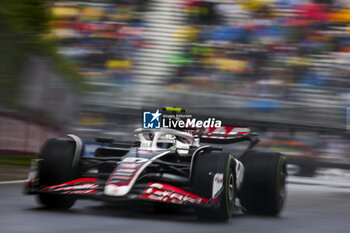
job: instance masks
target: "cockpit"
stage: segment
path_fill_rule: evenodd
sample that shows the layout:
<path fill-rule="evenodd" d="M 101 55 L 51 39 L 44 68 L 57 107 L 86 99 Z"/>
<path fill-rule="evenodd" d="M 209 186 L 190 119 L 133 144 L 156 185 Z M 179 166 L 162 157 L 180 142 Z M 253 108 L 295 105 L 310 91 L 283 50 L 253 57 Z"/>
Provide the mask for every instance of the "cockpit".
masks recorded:
<path fill-rule="evenodd" d="M 191 146 L 199 146 L 199 140 L 194 138 L 191 134 L 184 132 L 172 129 L 165 128 L 157 129 L 144 129 L 140 128 L 135 130 L 135 132 L 140 142 L 140 148 L 147 149 L 166 149 L 177 150 L 178 153 L 187 153 Z"/>

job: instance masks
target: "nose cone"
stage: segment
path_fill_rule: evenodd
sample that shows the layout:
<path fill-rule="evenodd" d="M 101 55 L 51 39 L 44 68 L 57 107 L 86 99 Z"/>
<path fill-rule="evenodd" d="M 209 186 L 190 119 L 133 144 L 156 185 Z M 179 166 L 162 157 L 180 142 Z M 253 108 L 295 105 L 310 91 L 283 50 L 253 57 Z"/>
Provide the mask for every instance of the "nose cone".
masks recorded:
<path fill-rule="evenodd" d="M 104 194 L 110 196 L 123 196 L 127 194 L 130 190 L 128 186 L 127 185 L 121 186 L 120 186 L 113 184 L 109 184 L 107 185 L 106 185 L 104 190 Z"/>

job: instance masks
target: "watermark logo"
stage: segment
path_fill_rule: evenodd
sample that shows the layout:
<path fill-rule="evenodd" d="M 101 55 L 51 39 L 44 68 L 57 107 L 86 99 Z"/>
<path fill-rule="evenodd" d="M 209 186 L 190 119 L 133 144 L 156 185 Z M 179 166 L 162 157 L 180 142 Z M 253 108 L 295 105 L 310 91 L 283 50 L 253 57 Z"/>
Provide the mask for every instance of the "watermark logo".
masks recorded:
<path fill-rule="evenodd" d="M 154 112 L 148 111 L 143 112 L 143 128 L 148 129 L 160 129 L 161 127 L 161 119 L 162 113 L 158 112 L 160 111 L 158 110 Z"/>
<path fill-rule="evenodd" d="M 158 109 L 155 111 L 143 111 L 143 128 L 148 129 L 158 129 L 162 128 L 182 129 L 186 129 L 215 127 L 221 127 L 221 121 L 214 118 L 200 119 L 196 119 L 186 112 L 182 113 L 178 111 L 170 111 L 162 112 Z"/>

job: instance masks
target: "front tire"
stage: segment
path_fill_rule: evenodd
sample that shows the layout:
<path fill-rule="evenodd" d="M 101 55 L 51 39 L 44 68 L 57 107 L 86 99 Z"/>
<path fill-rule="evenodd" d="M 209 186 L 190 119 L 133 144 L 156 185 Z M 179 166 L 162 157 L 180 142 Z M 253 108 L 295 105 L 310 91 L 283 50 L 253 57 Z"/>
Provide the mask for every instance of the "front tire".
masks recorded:
<path fill-rule="evenodd" d="M 56 138 L 47 140 L 42 149 L 39 157 L 41 160 L 39 164 L 39 182 L 40 188 L 53 185 L 64 183 L 77 178 L 78 176 L 78 166 L 73 164 L 74 156 L 75 156 L 76 144 L 73 140 L 61 138 Z M 40 193 L 38 197 L 38 201 L 43 205 L 49 208 L 60 209 L 68 209 L 72 207 L 76 200 L 76 198 L 69 196 L 62 195 L 58 194 Z"/>
<path fill-rule="evenodd" d="M 198 195 L 209 199 L 213 197 L 213 186 L 215 174 L 222 178 L 222 186 L 220 194 L 217 196 L 218 200 L 209 207 L 200 207 L 196 208 L 197 215 L 200 219 L 222 221 L 226 221 L 232 216 L 235 200 L 235 179 L 234 160 L 231 155 L 221 152 L 211 151 L 198 155 L 196 160 L 194 162 L 192 176 L 193 192 Z"/>
<path fill-rule="evenodd" d="M 275 215 L 279 214 L 283 207 L 286 195 L 285 182 L 287 173 L 286 172 L 286 158 L 282 154 L 275 152 L 268 152 L 250 151 L 242 156 L 241 160 L 245 169 L 244 180 L 239 195 L 240 202 L 243 208 L 243 211 L 250 214 Z"/>

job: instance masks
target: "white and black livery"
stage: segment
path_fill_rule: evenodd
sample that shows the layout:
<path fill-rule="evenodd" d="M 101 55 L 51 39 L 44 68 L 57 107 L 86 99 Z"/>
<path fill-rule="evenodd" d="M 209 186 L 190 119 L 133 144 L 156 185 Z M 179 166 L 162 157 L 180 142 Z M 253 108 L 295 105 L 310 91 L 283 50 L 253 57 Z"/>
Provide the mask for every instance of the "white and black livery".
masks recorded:
<path fill-rule="evenodd" d="M 75 201 L 80 198 L 87 198 L 108 201 L 119 201 L 140 200 L 177 205 L 184 205 L 194 208 L 199 218 L 205 219 L 226 220 L 230 218 L 235 207 L 241 208 L 243 212 L 248 213 L 267 215 L 276 215 L 281 211 L 285 197 L 286 162 L 284 156 L 275 152 L 263 152 L 252 150 L 258 141 L 258 136 L 247 128 L 223 126 L 219 129 L 214 127 L 209 128 L 184 131 L 166 128 L 154 129 L 137 129 L 135 133 L 138 139 L 131 143 L 119 142 L 108 139 L 96 139 L 100 145 L 92 156 L 85 156 L 85 142 L 75 135 L 69 135 L 65 138 L 59 138 L 49 139 L 42 148 L 39 158 L 34 163 L 25 186 L 25 193 L 38 195 L 39 202 L 49 208 L 55 208 L 66 209 L 72 207 Z M 242 141 L 249 141 L 249 147 L 240 155 L 232 154 L 225 151 L 216 144 L 238 143 Z"/>

